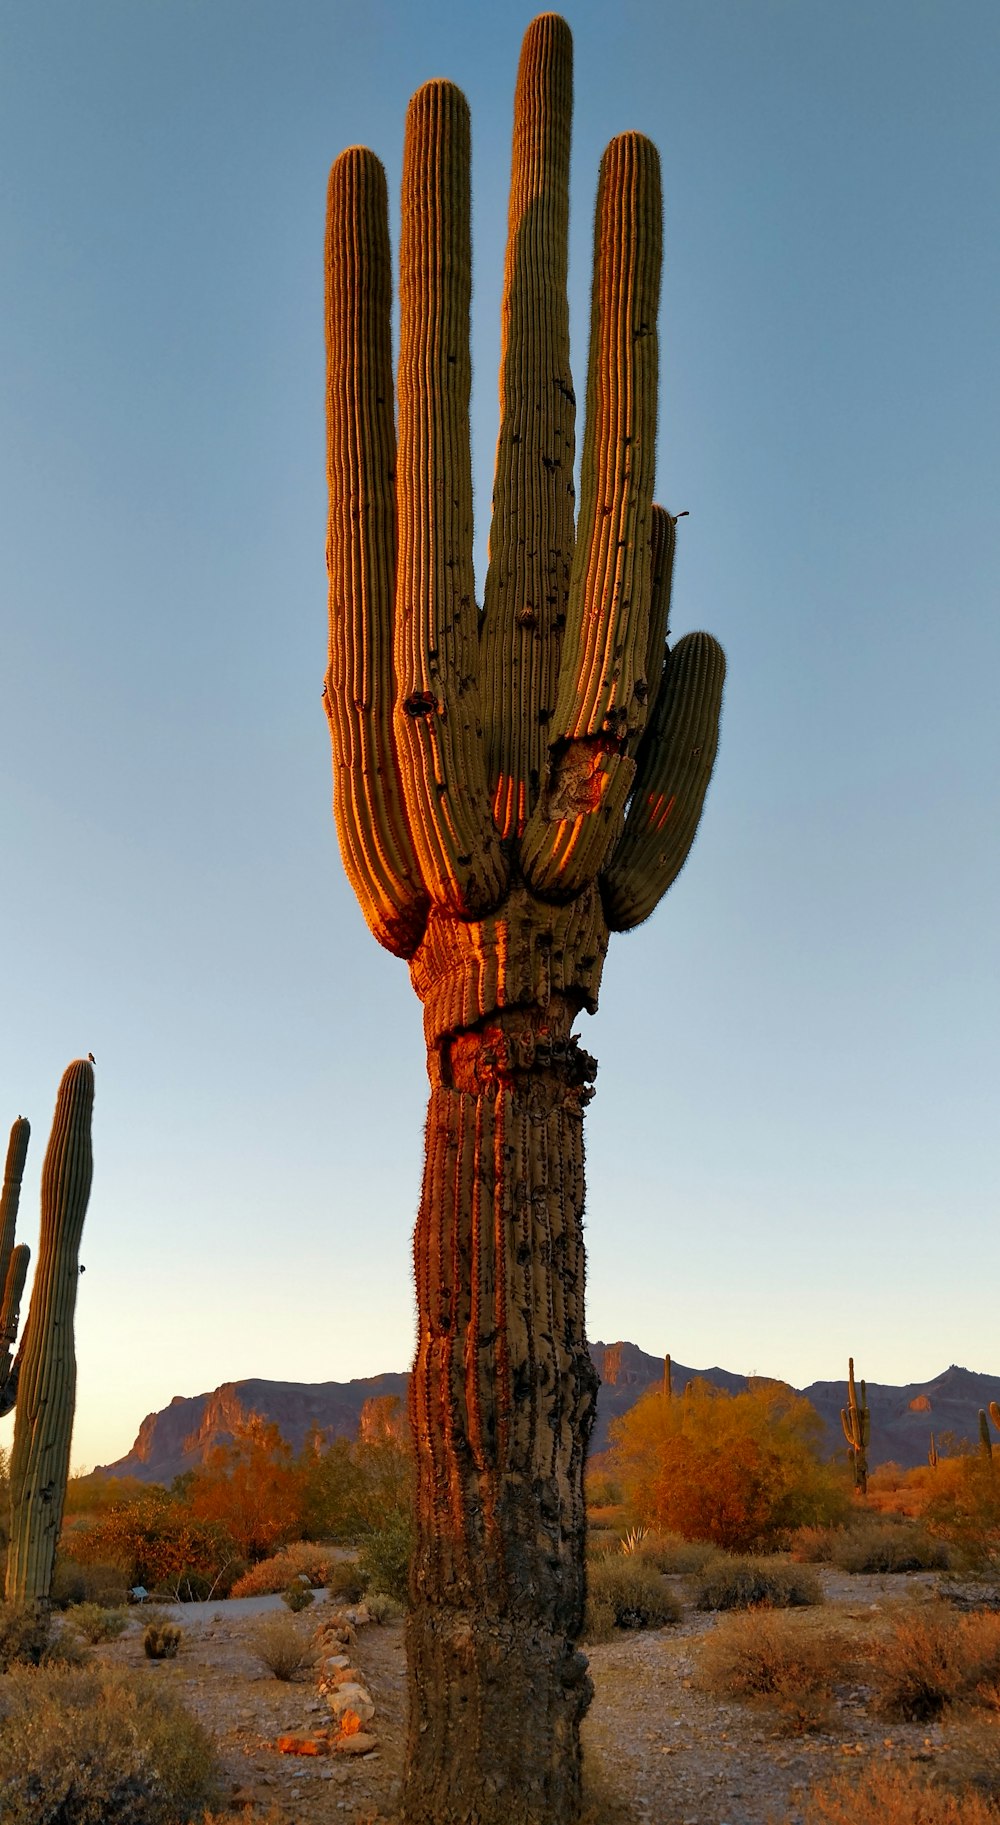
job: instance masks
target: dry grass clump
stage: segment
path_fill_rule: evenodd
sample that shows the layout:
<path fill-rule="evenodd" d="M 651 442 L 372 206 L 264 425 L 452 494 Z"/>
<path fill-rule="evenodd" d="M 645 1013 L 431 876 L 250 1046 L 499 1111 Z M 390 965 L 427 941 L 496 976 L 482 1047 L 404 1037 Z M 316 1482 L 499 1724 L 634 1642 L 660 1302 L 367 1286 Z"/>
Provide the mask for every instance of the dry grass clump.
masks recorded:
<path fill-rule="evenodd" d="M 694 1606 L 700 1610 L 726 1610 L 764 1607 L 785 1608 L 811 1606 L 823 1602 L 822 1588 L 814 1573 L 801 1567 L 768 1558 L 732 1557 L 720 1554 L 712 1558 L 694 1580 Z"/>
<path fill-rule="evenodd" d="M 908 1767 L 872 1765 L 857 1779 L 843 1774 L 811 1790 L 798 1817 L 802 1825 L 859 1825 L 859 1821 L 878 1821 L 878 1825 L 998 1825 L 1000 1811 L 988 1798 L 971 1789 L 958 1794 L 928 1783 Z"/>
<path fill-rule="evenodd" d="M 250 1633 L 250 1646 L 255 1654 L 277 1679 L 285 1681 L 291 1680 L 298 1672 L 312 1666 L 316 1658 L 316 1651 L 309 1637 L 304 1634 L 291 1615 L 276 1613 L 261 1618 Z"/>
<path fill-rule="evenodd" d="M 690 1575 L 701 1571 L 708 1562 L 716 1556 L 717 1549 L 709 1542 L 700 1540 L 688 1540 L 677 1534 L 648 1532 L 638 1543 L 632 1556 L 665 1575 Z"/>
<path fill-rule="evenodd" d="M 268 1558 L 260 1561 L 235 1581 L 229 1594 L 234 1598 L 278 1594 L 286 1590 L 298 1578 L 304 1575 L 312 1586 L 318 1588 L 333 1582 L 339 1574 L 341 1562 L 334 1557 L 332 1549 L 309 1542 L 299 1541 L 290 1545 Z"/>
<path fill-rule="evenodd" d="M 873 1518 L 845 1529 L 833 1531 L 830 1554 L 831 1562 L 840 1569 L 852 1573 L 901 1573 L 914 1571 L 947 1569 L 951 1558 L 944 1542 L 933 1539 L 919 1523 L 882 1521 Z"/>
<path fill-rule="evenodd" d="M 31 1606 L 23 1607 L 0 1602 L 0 1674 L 12 1667 L 46 1665 L 79 1666 L 89 1657 L 77 1636 L 60 1626 L 53 1627 L 49 1617 L 37 1613 Z"/>
<path fill-rule="evenodd" d="M 820 1729 L 829 1719 L 834 1685 L 850 1676 L 856 1660 L 843 1636 L 834 1630 L 816 1631 L 809 1618 L 782 1611 L 730 1615 L 724 1618 L 701 1643 L 698 1654 L 698 1684 L 717 1697 L 763 1702 L 775 1709 L 787 1727 L 798 1731 Z"/>
<path fill-rule="evenodd" d="M 588 1573 L 588 1599 L 584 1630 L 585 1638 L 592 1643 L 610 1639 L 615 1629 L 655 1629 L 680 1620 L 681 1608 L 662 1578 L 655 1570 L 635 1557 L 611 1554 L 591 1566 Z"/>
<path fill-rule="evenodd" d="M 0 1785 L 3 1825 L 176 1825 L 197 1818 L 218 1798 L 214 1752 L 208 1735 L 170 1693 L 107 1668 L 64 1669 L 43 1667 L 12 1669 L 4 1684 L 0 1733 Z"/>
<path fill-rule="evenodd" d="M 904 1608 L 892 1618 L 888 1631 L 871 1643 L 868 1651 L 877 1707 L 885 1717 L 910 1721 L 923 1721 L 937 1717 L 947 1706 L 963 1701 L 997 1707 L 1000 1703 L 1000 1615 L 988 1611 L 957 1616 L 941 1604 Z"/>

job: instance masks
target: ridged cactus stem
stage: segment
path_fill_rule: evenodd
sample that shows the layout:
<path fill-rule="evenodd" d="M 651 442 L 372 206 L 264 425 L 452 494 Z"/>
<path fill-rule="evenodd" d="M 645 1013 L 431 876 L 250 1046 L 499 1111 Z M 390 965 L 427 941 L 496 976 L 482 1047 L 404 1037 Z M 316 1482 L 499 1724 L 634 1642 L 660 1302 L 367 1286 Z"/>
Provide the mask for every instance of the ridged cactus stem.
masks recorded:
<path fill-rule="evenodd" d="M 670 1401 L 672 1398 L 672 1369 L 671 1358 L 668 1353 L 664 1359 L 663 1382 L 663 1393 L 665 1400 Z"/>
<path fill-rule="evenodd" d="M 931 1430 L 928 1454 L 928 1464 L 933 1469 L 937 1469 L 939 1462 L 939 1455 L 936 1443 L 934 1431 Z"/>
<path fill-rule="evenodd" d="M 10 1469 L 11 1527 L 6 1579 L 6 1601 L 23 1605 L 47 1605 L 66 1492 L 75 1402 L 76 1373 L 74 1319 L 79 1273 L 79 1248 L 92 1178 L 91 1124 L 95 1074 L 89 1061 L 74 1061 L 63 1074 L 42 1173 L 40 1245 L 27 1322 L 20 1352 L 15 1427 Z"/>
<path fill-rule="evenodd" d="M 867 1495 L 868 1462 L 867 1455 L 870 1438 L 870 1414 L 867 1402 L 865 1382 L 861 1380 L 861 1395 L 859 1403 L 855 1383 L 853 1357 L 849 1361 L 848 1394 L 848 1407 L 841 1410 L 842 1425 L 849 1448 L 856 1489 L 861 1496 Z"/>
<path fill-rule="evenodd" d="M 451 1825 L 480 1815 L 475 1807 L 491 1781 L 499 1782 L 509 1820 L 571 1820 L 580 1804 L 578 1728 L 592 1689 L 576 1645 L 583 1618 L 584 1464 L 598 1387 L 585 1336 L 582 1112 L 595 1066 L 570 1035 L 573 1006 L 556 1000 L 543 1018 L 529 1010 L 496 1017 L 453 1040 L 441 1064 L 445 1083 L 433 1089 L 428 1113 L 425 1182 L 414 1242 L 420 1330 L 410 1394 L 417 1471 L 416 1536 L 407 1637 L 411 1688 L 409 1766 L 404 1797 L 407 1825 Z"/>
<path fill-rule="evenodd" d="M 26 1246 L 14 1246 L 21 1185 L 30 1133 L 30 1123 L 19 1116 L 12 1126 L 6 1159 L 0 1210 L 0 1417 L 10 1411 L 15 1402 L 17 1377 L 13 1369 L 13 1349 L 17 1336 L 20 1307 L 30 1254 Z"/>
<path fill-rule="evenodd" d="M 345 866 L 375 937 L 408 962 L 423 1011 L 431 1090 L 424 1185 L 415 1241 L 419 1347 L 410 1391 L 417 1469 L 417 1543 L 411 1592 L 409 1761 L 404 1783 L 405 1825 L 569 1825 L 579 1808 L 579 1725 L 591 1690 L 578 1640 L 584 1593 L 583 1463 L 595 1399 L 583 1318 L 583 1109 L 592 1068 L 570 1033 L 576 1015 L 595 1011 L 609 933 L 645 919 L 678 873 L 693 840 L 715 751 L 724 659 L 706 634 L 666 651 L 676 522 L 653 503 L 661 221 L 659 156 L 640 134 L 623 134 L 605 152 L 599 186 L 580 520 L 572 526 L 575 405 L 569 370 L 566 285 L 572 41 L 565 21 L 546 14 L 528 27 L 518 73 L 503 317 L 502 408 L 485 609 L 474 598 L 469 408 L 470 122 L 464 97 L 437 79 L 413 96 L 405 130 L 399 272 L 398 449 L 391 408 L 388 204 L 383 172 L 372 152 L 351 147 L 331 170 L 327 224 L 330 660 L 326 689 L 338 829 Z"/>
<path fill-rule="evenodd" d="M 987 1414 L 985 1410 L 980 1409 L 978 1415 L 979 1437 L 979 1446 L 980 1456 L 988 1462 L 992 1462 L 993 1450 Z"/>

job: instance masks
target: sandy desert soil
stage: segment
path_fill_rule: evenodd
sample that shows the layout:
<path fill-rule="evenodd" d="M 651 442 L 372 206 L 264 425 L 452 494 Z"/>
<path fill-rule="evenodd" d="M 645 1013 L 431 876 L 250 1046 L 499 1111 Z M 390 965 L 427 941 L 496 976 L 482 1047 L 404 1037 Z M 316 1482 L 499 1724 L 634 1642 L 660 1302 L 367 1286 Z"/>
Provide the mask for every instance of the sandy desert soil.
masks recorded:
<path fill-rule="evenodd" d="M 681 1622 L 658 1631 L 627 1634 L 588 1650 L 597 1693 L 584 1730 L 594 1818 L 608 1825 L 797 1825 L 802 1795 L 813 1782 L 872 1757 L 927 1761 L 949 1753 L 944 1726 L 892 1726 L 869 1716 L 864 1689 L 842 1688 L 824 1730 L 793 1736 L 766 1710 L 710 1698 L 695 1683 L 698 1643 L 718 1620 L 685 1607 Z M 97 1651 L 108 1660 L 125 1664 L 176 1691 L 216 1737 L 229 1790 L 239 1799 L 278 1809 L 291 1825 L 394 1825 L 405 1720 L 405 1665 L 401 1623 L 363 1627 L 351 1655 L 376 1701 L 378 1750 L 366 1756 L 308 1758 L 278 1754 L 273 1745 L 280 1732 L 313 1730 L 326 1722 L 326 1710 L 308 1674 L 286 1684 L 277 1680 L 253 1656 L 250 1637 L 259 1612 L 279 1601 L 183 1606 L 174 1612 L 186 1631 L 177 1660 L 150 1662 L 143 1656 L 138 1616 L 120 1640 Z M 870 1634 L 902 1599 L 934 1595 L 935 1575 L 855 1576 L 824 1572 L 825 1605 L 796 1613 L 798 1627 L 819 1631 L 836 1624 L 859 1637 Z M 298 1620 L 307 1634 L 324 1612 L 319 1603 Z"/>

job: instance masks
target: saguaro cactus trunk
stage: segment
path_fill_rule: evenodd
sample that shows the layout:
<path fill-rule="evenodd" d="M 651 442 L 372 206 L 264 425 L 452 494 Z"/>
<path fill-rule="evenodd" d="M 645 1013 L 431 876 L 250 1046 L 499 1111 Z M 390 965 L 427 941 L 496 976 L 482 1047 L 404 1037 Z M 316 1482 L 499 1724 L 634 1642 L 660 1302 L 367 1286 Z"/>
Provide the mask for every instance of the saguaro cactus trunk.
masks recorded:
<path fill-rule="evenodd" d="M 76 1388 L 74 1320 L 79 1274 L 79 1248 L 92 1178 L 91 1122 L 94 1093 L 93 1065 L 84 1060 L 72 1062 L 62 1077 L 42 1173 L 39 1254 L 22 1344 L 16 1362 L 16 1417 L 11 1463 L 11 1527 L 6 1576 L 6 1598 L 11 1603 L 43 1605 L 48 1601 L 67 1485 Z"/>
<path fill-rule="evenodd" d="M 404 146 L 397 427 L 390 357 L 391 272 L 385 175 L 371 151 L 352 147 L 333 164 L 327 239 L 330 657 L 325 693 L 333 748 L 335 813 L 345 867 L 375 937 L 408 963 L 424 1012 L 431 1089 L 423 1192 L 414 1241 L 419 1333 L 410 1400 L 417 1469 L 416 1536 L 408 1627 L 410 1726 L 403 1808 L 407 1825 L 563 1825 L 580 1811 L 579 1726 L 592 1688 L 578 1647 L 585 1592 L 583 1469 L 597 1390 L 584 1327 L 582 1114 L 596 1069 L 571 1030 L 579 1013 L 594 1012 L 609 935 L 644 920 L 680 870 L 692 842 L 715 756 L 724 658 L 706 634 L 667 644 L 675 520 L 653 502 L 661 204 L 656 149 L 635 133 L 613 140 L 600 167 L 581 505 L 574 527 L 574 422 L 566 291 L 572 40 L 564 20 L 545 14 L 527 30 L 517 80 L 500 385 L 501 409 L 489 567 L 482 615 L 474 595 L 469 417 L 469 119 L 464 97 L 448 82 L 430 82 L 411 101 Z"/>

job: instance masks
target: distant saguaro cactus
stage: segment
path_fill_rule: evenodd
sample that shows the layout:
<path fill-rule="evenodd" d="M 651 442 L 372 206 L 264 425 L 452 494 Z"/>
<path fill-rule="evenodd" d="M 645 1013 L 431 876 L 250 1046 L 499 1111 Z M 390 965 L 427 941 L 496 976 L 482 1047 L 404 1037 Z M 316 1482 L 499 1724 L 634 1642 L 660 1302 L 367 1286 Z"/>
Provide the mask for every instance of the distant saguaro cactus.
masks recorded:
<path fill-rule="evenodd" d="M 408 964 L 423 1007 L 431 1087 L 423 1190 L 414 1241 L 419 1337 L 409 1399 L 416 1454 L 416 1536 L 408 1627 L 410 1718 L 403 1814 L 409 1825 L 534 1825 L 576 1818 L 580 1788 L 579 1725 L 592 1692 L 585 1659 L 576 1649 L 584 1607 L 584 1465 L 597 1385 L 585 1337 L 582 1116 L 596 1068 L 571 1031 L 580 1010 L 594 1011 L 609 934 L 645 920 L 680 870 L 694 837 L 714 759 L 725 660 L 715 640 L 700 633 L 666 646 L 676 521 L 653 501 L 662 198 L 656 149 L 636 133 L 612 141 L 600 168 L 581 506 L 574 526 L 575 399 L 570 375 L 566 286 L 572 47 L 566 22 L 545 14 L 526 33 L 516 87 L 512 182 L 502 319 L 501 406 L 489 565 L 481 616 L 473 579 L 469 323 L 471 273 L 468 106 L 444 80 L 420 88 L 408 108 L 403 160 L 397 429 L 389 344 L 392 285 L 385 174 L 372 152 L 355 146 L 337 158 L 330 177 L 327 244 L 330 656 L 325 692 L 333 749 L 334 805 L 344 865 L 374 936 Z"/>
<path fill-rule="evenodd" d="M 6 1577 L 6 1600 L 23 1605 L 44 1605 L 48 1601 L 68 1478 L 76 1383 L 74 1316 L 79 1275 L 79 1248 L 92 1178 L 91 1122 L 94 1093 L 94 1073 L 92 1063 L 79 1059 L 66 1068 L 59 1089 L 52 1129 L 42 1171 L 40 1247 L 27 1321 L 16 1361 L 7 1376 L 4 1411 L 16 1402 L 14 1438 L 10 1464 L 11 1524 Z M 28 1123 L 19 1118 L 13 1128 L 8 1156 L 9 1182 L 19 1186 L 28 1139 Z M 10 1259 L 5 1278 L 10 1286 L 15 1256 L 27 1256 L 27 1249 L 11 1249 L 18 1196 L 12 1189 L 9 1210 L 6 1185 L 2 1241 Z"/>
<path fill-rule="evenodd" d="M 988 1462 L 992 1461 L 993 1450 L 987 1414 L 985 1410 L 980 1409 L 978 1414 L 979 1444 L 980 1456 Z"/>
<path fill-rule="evenodd" d="M 841 1410 L 843 1431 L 849 1447 L 855 1485 L 861 1496 L 867 1495 L 868 1460 L 867 1455 L 870 1438 L 870 1412 L 867 1402 L 865 1381 L 861 1380 L 861 1396 L 859 1404 L 855 1386 L 853 1357 L 849 1361 L 849 1396 L 848 1407 Z"/>

